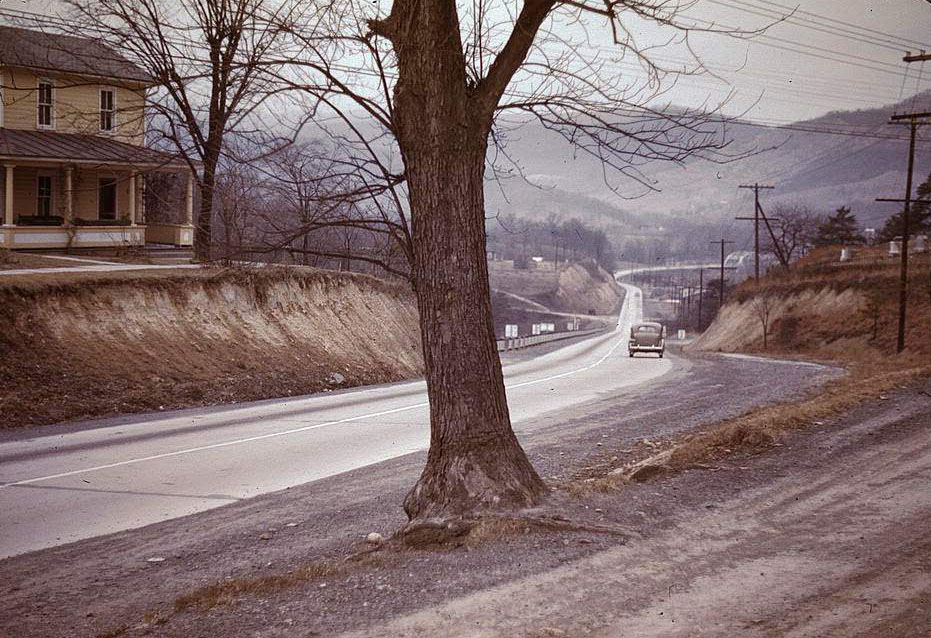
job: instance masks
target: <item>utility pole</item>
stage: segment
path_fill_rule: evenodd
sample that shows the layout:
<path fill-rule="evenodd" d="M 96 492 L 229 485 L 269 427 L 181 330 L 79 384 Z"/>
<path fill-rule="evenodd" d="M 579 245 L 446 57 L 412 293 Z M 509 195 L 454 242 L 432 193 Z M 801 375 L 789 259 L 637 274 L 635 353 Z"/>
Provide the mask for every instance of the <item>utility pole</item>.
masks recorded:
<path fill-rule="evenodd" d="M 768 185 L 761 185 L 757 183 L 750 185 L 739 185 L 738 189 L 753 189 L 755 198 L 754 211 L 754 217 L 736 217 L 737 220 L 747 220 L 754 221 L 754 242 L 755 264 L 755 282 L 759 284 L 760 247 L 759 238 L 759 225 L 761 209 L 759 201 L 759 191 L 762 189 L 774 189 L 776 186 Z"/>
<path fill-rule="evenodd" d="M 725 244 L 732 244 L 735 242 L 726 240 L 722 238 L 721 240 L 709 242 L 713 244 L 720 244 L 720 279 L 719 302 L 719 309 L 723 307 L 724 289 L 724 282 Z M 758 263 L 757 265 L 757 276 L 758 274 Z"/>
<path fill-rule="evenodd" d="M 901 353 L 905 347 L 905 340 L 907 309 L 908 283 L 908 251 L 910 228 L 910 208 L 912 201 L 912 193 L 915 147 L 916 136 L 918 126 L 924 123 L 918 120 L 931 117 L 931 111 L 899 114 L 894 114 L 890 119 L 890 123 L 897 124 L 908 123 L 910 128 L 909 147 L 906 181 L 906 192 L 904 200 L 896 200 L 877 197 L 877 201 L 894 202 L 903 202 L 903 230 L 900 267 L 898 328 L 896 352 Z M 931 56 L 923 51 L 918 55 L 906 54 L 903 60 L 905 63 L 931 61 Z"/>
<path fill-rule="evenodd" d="M 699 268 L 700 275 L 699 290 L 698 313 L 698 329 L 699 333 L 702 332 L 703 310 L 703 276 L 704 268 Z"/>

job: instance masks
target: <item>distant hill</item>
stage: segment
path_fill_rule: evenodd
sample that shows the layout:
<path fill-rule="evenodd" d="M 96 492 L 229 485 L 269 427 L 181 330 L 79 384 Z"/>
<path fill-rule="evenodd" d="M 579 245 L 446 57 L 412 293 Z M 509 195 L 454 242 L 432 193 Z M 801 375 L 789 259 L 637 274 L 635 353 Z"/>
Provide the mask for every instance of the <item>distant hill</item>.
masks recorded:
<path fill-rule="evenodd" d="M 907 103 L 886 108 L 833 113 L 784 128 L 739 122 L 727 124 L 728 151 L 735 154 L 760 151 L 744 159 L 726 163 L 715 163 L 693 157 L 682 163 L 654 162 L 639 169 L 660 190 L 635 199 L 625 199 L 608 188 L 600 161 L 574 150 L 561 136 L 530 122 L 508 135 L 507 154 L 517 161 L 527 179 L 513 178 L 486 185 L 486 201 L 489 217 L 502 212 L 534 218 L 547 217 L 553 213 L 565 218 L 576 216 L 600 225 L 618 239 L 661 237 L 673 230 L 676 234 L 699 232 L 701 242 L 725 228 L 731 228 L 733 216 L 752 213 L 752 192 L 736 188 L 739 184 L 756 182 L 776 185 L 777 189 L 765 192 L 762 202 L 766 210 L 781 202 L 801 202 L 820 212 L 830 212 L 842 205 L 850 206 L 863 226 L 881 226 L 886 217 L 899 210 L 897 205 L 875 203 L 875 197 L 903 197 L 908 141 L 822 133 L 802 129 L 826 129 L 907 137 L 907 128 L 887 124 L 892 113 L 907 110 Z M 919 144 L 916 159 L 916 186 L 931 171 L 931 145 Z M 628 196 L 641 192 L 629 180 L 623 189 Z"/>

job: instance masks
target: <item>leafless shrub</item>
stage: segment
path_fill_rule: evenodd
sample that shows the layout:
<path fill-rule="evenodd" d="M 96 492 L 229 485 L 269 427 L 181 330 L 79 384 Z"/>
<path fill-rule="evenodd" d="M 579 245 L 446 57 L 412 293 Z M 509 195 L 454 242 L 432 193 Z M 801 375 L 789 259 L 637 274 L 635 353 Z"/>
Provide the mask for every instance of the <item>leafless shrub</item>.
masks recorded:
<path fill-rule="evenodd" d="M 753 312 L 756 317 L 760 322 L 763 333 L 763 349 L 768 350 L 768 338 L 771 326 L 772 315 L 779 302 L 779 298 L 768 292 L 761 291 L 750 299 L 750 305 Z"/>

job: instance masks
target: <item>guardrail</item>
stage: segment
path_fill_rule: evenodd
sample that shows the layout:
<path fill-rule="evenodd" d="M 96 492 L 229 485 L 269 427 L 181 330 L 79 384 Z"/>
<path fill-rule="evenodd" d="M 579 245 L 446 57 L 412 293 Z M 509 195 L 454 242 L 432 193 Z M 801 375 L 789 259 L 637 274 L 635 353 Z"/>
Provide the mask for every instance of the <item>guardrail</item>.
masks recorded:
<path fill-rule="evenodd" d="M 496 340 L 498 352 L 518 349 L 564 339 L 594 334 L 608 330 L 608 327 L 602 327 L 588 330 L 568 331 L 554 332 L 522 337 L 501 339 Z"/>

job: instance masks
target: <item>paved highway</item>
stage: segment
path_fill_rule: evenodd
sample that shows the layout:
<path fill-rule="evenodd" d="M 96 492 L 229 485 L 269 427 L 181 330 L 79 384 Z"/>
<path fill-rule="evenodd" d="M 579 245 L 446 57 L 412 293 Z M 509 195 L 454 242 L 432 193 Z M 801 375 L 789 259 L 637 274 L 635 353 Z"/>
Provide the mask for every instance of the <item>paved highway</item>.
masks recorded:
<path fill-rule="evenodd" d="M 308 482 L 426 448 L 430 439 L 425 384 L 419 381 L 305 397 L 111 420 L 103 424 L 50 426 L 31 433 L 10 433 L 0 440 L 0 558 L 191 514 L 238 500 Z M 642 297 L 640 289 L 624 283 L 627 293 L 616 330 L 505 368 L 509 407 L 517 436 L 533 428 L 537 416 L 615 394 L 620 389 L 666 374 L 674 364 L 669 358 L 627 357 L 626 342 L 630 324 L 642 319 Z"/>

